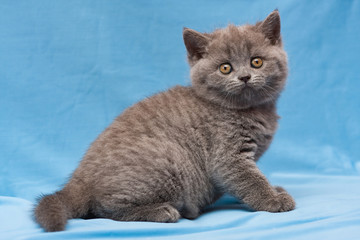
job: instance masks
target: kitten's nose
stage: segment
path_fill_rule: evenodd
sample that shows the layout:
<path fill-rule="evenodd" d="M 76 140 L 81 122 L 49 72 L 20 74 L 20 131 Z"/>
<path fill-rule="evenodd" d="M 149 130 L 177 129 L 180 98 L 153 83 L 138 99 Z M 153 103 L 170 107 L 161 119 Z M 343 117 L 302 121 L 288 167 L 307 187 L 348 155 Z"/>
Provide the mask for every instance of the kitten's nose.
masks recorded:
<path fill-rule="evenodd" d="M 252 75 L 247 75 L 245 76 L 239 76 L 238 79 L 246 83 L 250 80 L 251 76 Z"/>

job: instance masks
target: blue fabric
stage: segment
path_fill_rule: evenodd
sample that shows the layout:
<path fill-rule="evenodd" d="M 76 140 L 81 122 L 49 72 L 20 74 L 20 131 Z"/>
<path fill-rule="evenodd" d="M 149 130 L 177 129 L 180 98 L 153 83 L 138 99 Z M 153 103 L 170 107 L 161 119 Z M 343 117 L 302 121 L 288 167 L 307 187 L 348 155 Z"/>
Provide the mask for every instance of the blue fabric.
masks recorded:
<path fill-rule="evenodd" d="M 81 1 L 22 1 L 2 0 L 0 7 L 0 239 L 186 239 L 358 239 L 360 235 L 360 81 L 359 77 L 360 29 L 360 1 L 351 0 L 297 1 L 159 1 Z M 118 222 L 106 219 L 83 220 L 79 219 L 70 220 L 66 231 L 57 233 L 45 233 L 32 221 L 31 210 L 39 193 L 51 193 L 58 189 L 75 168 L 89 145 L 104 128 L 124 109 L 145 97 L 178 84 L 185 85 L 189 83 L 189 70 L 182 38 L 182 28 L 186 26 L 201 31 L 211 31 L 215 28 L 225 26 L 231 22 L 236 24 L 253 23 L 264 18 L 277 7 L 281 13 L 284 44 L 289 56 L 290 72 L 287 87 L 279 102 L 280 126 L 272 145 L 258 165 L 274 184 L 284 186 L 296 199 L 297 207 L 294 211 L 283 213 L 251 212 L 233 198 L 226 196 L 199 218 L 192 221 L 183 219 L 174 224 L 131 222 Z"/>

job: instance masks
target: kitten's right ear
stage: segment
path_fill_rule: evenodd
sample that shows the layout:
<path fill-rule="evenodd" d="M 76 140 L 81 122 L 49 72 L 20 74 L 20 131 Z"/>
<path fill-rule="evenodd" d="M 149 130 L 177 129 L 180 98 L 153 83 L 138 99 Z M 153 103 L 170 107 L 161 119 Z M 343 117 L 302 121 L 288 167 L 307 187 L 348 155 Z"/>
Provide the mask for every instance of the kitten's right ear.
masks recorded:
<path fill-rule="evenodd" d="M 188 54 L 189 61 L 192 61 L 201 59 L 206 52 L 206 48 L 210 40 L 210 38 L 206 36 L 206 35 L 196 31 L 188 28 L 184 28 L 183 31 L 183 37 L 184 41 Z"/>

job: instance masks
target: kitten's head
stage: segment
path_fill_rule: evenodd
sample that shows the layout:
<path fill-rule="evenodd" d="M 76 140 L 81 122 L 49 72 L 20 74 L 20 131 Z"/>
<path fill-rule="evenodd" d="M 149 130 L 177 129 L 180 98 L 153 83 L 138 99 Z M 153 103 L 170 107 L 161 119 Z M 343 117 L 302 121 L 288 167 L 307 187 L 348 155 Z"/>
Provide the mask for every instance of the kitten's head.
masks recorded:
<path fill-rule="evenodd" d="M 188 60 L 191 67 L 191 73 L 192 83 L 197 94 L 204 98 L 228 108 L 242 109 L 262 104 L 268 102 L 275 102 L 284 86 L 287 75 L 287 59 L 285 51 L 283 50 L 280 32 L 280 17 L 276 9 L 263 21 L 253 25 L 235 26 L 230 24 L 227 28 L 215 30 L 213 33 L 202 33 L 189 29 L 185 28 L 183 32 L 184 41 L 188 54 Z"/>

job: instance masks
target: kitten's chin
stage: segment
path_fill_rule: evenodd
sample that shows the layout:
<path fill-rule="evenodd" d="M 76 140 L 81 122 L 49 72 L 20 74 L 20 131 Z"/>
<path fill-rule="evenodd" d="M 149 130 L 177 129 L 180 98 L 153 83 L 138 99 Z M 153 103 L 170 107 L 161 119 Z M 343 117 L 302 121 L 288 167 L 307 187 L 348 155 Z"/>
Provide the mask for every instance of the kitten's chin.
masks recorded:
<path fill-rule="evenodd" d="M 265 104 L 272 103 L 276 103 L 277 96 L 265 96 L 259 93 L 250 86 L 245 86 L 235 91 L 219 91 L 219 89 L 211 88 L 203 89 L 205 88 L 195 88 L 195 92 L 196 92 L 198 96 L 219 106 L 231 109 L 235 109 L 239 110 L 259 106 Z"/>

